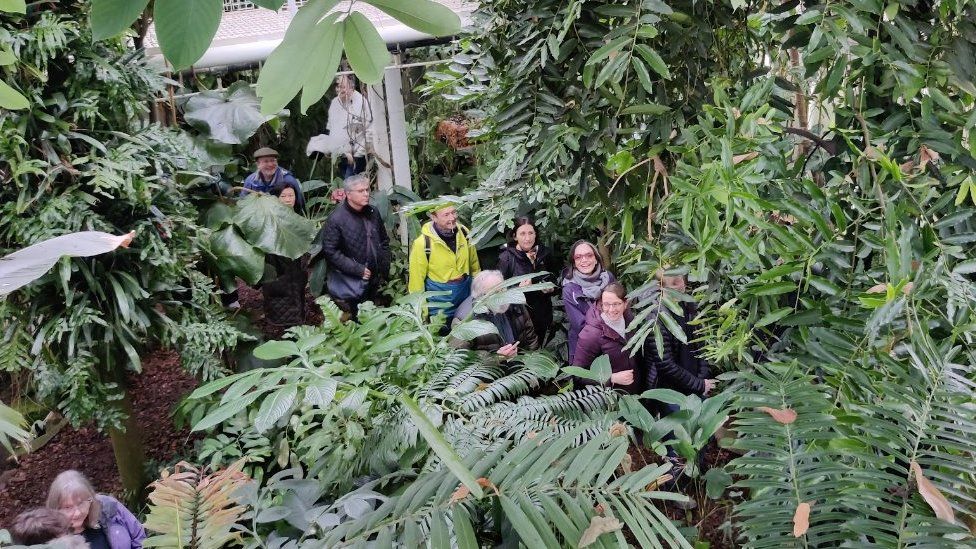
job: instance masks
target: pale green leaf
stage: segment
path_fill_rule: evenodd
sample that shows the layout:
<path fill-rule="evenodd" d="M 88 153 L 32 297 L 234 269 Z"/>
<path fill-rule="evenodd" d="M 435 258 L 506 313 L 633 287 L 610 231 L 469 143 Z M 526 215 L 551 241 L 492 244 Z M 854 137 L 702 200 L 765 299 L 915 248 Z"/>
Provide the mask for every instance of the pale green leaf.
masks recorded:
<path fill-rule="evenodd" d="M 189 67 L 205 53 L 211 43 L 220 23 L 223 4 L 221 0 L 155 0 L 154 9 L 154 20 L 156 32 L 163 55 L 173 66 L 176 71 Z"/>
<path fill-rule="evenodd" d="M 149 0 L 92 0 L 90 22 L 93 40 L 101 40 L 115 36 L 127 29 L 140 17 L 147 7 Z"/>

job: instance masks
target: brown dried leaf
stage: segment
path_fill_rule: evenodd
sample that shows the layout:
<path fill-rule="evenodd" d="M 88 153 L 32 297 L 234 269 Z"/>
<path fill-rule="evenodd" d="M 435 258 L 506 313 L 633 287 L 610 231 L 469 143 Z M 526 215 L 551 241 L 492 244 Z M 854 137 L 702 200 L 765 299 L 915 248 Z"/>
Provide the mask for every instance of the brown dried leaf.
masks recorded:
<path fill-rule="evenodd" d="M 784 425 L 793 423 L 797 417 L 797 412 L 789 408 L 783 409 L 776 409 L 764 406 L 757 409 L 768 414 L 776 421 Z"/>
<path fill-rule="evenodd" d="M 493 485 L 493 484 L 490 480 L 485 477 L 481 477 L 476 480 L 476 483 L 483 488 L 487 488 Z"/>
<path fill-rule="evenodd" d="M 733 165 L 737 165 L 743 162 L 749 161 L 754 159 L 758 157 L 759 153 L 755 151 L 751 152 L 733 156 Z"/>
<path fill-rule="evenodd" d="M 618 519 L 611 517 L 594 516 L 591 520 L 589 527 L 583 533 L 577 546 L 579 548 L 587 547 L 596 542 L 600 535 L 616 531 L 621 529 L 623 525 Z"/>
<path fill-rule="evenodd" d="M 666 166 L 658 155 L 655 155 L 653 158 L 652 156 L 655 175 L 655 177 L 660 176 L 667 178 L 669 175 Z"/>
<path fill-rule="evenodd" d="M 956 523 L 954 512 L 948 500 L 934 484 L 925 477 L 918 463 L 912 460 L 910 467 L 915 479 L 918 491 L 923 498 L 933 510 L 938 518 L 951 523 Z"/>
<path fill-rule="evenodd" d="M 914 283 L 912 282 L 908 282 L 902 289 L 903 294 L 908 295 L 912 291 L 914 287 Z"/>
<path fill-rule="evenodd" d="M 466 486 L 462 484 L 457 489 L 452 495 L 450 499 L 450 503 L 453 504 L 457 503 L 467 498 L 470 494 L 470 489 Z"/>
<path fill-rule="evenodd" d="M 478 384 L 475 390 L 478 391 L 482 391 L 490 387 L 490 384 L 486 383 L 482 383 Z"/>
<path fill-rule="evenodd" d="M 811 504 L 807 502 L 803 502 L 798 505 L 793 518 L 794 526 L 793 533 L 794 537 L 800 537 L 804 535 L 809 528 L 809 517 L 811 509 Z"/>
<path fill-rule="evenodd" d="M 625 425 L 619 422 L 612 425 L 609 429 L 609 433 L 611 437 L 626 436 L 627 434 L 627 429 Z"/>
<path fill-rule="evenodd" d="M 921 145 L 919 153 L 919 158 L 920 169 L 924 170 L 928 162 L 932 162 L 934 163 L 939 161 L 940 157 L 939 153 L 929 148 L 924 145 Z"/>
<path fill-rule="evenodd" d="M 594 512 L 599 515 L 602 515 L 605 511 L 605 509 L 603 505 L 598 503 L 598 504 L 594 506 Z"/>
<path fill-rule="evenodd" d="M 526 434 L 526 438 L 530 439 L 531 440 L 535 439 L 538 435 L 538 431 L 528 431 Z"/>
<path fill-rule="evenodd" d="M 865 293 L 885 293 L 887 290 L 887 283 L 880 283 L 868 289 Z"/>
<path fill-rule="evenodd" d="M 623 457 L 621 462 L 621 466 L 625 474 L 626 473 L 631 473 L 632 471 L 633 459 L 629 453 L 625 453 Z"/>
<path fill-rule="evenodd" d="M 908 174 L 912 173 L 915 167 L 915 163 L 914 160 L 909 160 L 899 166 L 900 170 L 904 174 Z"/>
<path fill-rule="evenodd" d="M 660 477 L 654 481 L 650 483 L 645 487 L 645 491 L 655 491 L 663 485 L 670 481 L 674 478 L 672 474 L 665 474 Z"/>

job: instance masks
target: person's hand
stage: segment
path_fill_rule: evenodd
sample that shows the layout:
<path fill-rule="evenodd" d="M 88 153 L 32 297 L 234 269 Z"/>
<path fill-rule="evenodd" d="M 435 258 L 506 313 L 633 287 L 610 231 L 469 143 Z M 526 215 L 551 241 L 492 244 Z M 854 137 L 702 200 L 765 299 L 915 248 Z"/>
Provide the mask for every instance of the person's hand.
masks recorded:
<path fill-rule="evenodd" d="M 610 378 L 611 383 L 618 385 L 629 385 L 633 384 L 635 379 L 634 370 L 620 371 L 622 372 L 613 373 Z"/>
<path fill-rule="evenodd" d="M 354 164 L 354 157 L 352 153 L 347 152 L 345 155 L 347 160 L 350 164 Z"/>
<path fill-rule="evenodd" d="M 704 389 L 703 394 L 706 396 L 715 389 L 715 388 L 719 380 L 713 379 L 705 379 L 704 382 Z"/>
<path fill-rule="evenodd" d="M 519 283 L 519 287 L 526 287 L 530 285 L 531 284 L 531 280 L 527 279 Z"/>
<path fill-rule="evenodd" d="M 339 188 L 332 190 L 331 194 L 330 199 L 333 203 L 337 203 L 342 202 L 345 198 L 346 194 L 344 188 Z"/>
<path fill-rule="evenodd" d="M 508 344 L 501 347 L 496 351 L 497 354 L 506 358 L 511 358 L 517 355 L 519 341 L 514 343 Z"/>
<path fill-rule="evenodd" d="M 370 280 L 372 274 L 369 268 L 364 268 L 363 277 L 361 277 L 365 280 Z"/>

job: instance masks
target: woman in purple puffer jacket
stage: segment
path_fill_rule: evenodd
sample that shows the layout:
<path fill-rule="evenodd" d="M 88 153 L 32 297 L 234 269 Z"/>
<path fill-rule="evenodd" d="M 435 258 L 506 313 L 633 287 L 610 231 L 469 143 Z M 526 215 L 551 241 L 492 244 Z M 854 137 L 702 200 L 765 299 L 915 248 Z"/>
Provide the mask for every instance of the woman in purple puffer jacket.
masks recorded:
<path fill-rule="evenodd" d="M 68 519 L 70 533 L 84 537 L 91 549 L 141 549 L 146 535 L 144 528 L 135 516 L 121 503 L 110 496 L 97 494 L 88 479 L 78 471 L 68 470 L 59 474 L 50 486 L 47 501 L 47 507 L 61 512 Z"/>
<path fill-rule="evenodd" d="M 568 362 L 573 363 L 579 335 L 585 324 L 588 312 L 599 299 L 604 288 L 615 280 L 615 276 L 604 268 L 603 260 L 595 245 L 585 240 L 579 240 L 571 246 L 568 265 L 563 271 L 561 279 L 562 291 L 562 299 L 569 325 L 568 330 Z"/>

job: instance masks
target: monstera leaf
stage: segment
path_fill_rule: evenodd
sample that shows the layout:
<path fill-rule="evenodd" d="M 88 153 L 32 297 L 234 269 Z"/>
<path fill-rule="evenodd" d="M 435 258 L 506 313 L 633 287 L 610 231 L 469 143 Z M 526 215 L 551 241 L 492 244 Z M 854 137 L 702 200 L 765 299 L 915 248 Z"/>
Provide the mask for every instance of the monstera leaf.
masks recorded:
<path fill-rule="evenodd" d="M 316 231 L 314 225 L 307 219 L 295 213 L 289 208 L 283 205 L 274 197 L 258 195 L 251 193 L 238 202 L 232 221 L 250 244 L 266 252 L 295 259 L 308 252 Z"/>
<path fill-rule="evenodd" d="M 185 108 L 185 120 L 199 130 L 208 133 L 211 139 L 226 144 L 242 144 L 252 137 L 261 125 L 276 117 L 262 115 L 258 98 L 248 84 L 244 81 L 235 83 L 224 92 L 207 91 L 192 97 L 187 101 Z"/>
<path fill-rule="evenodd" d="M 210 239 L 210 249 L 216 259 L 218 271 L 227 275 L 226 280 L 231 281 L 237 276 L 252 286 L 260 281 L 264 271 L 264 254 L 249 243 L 237 232 L 233 226 L 229 226 L 213 233 Z"/>

